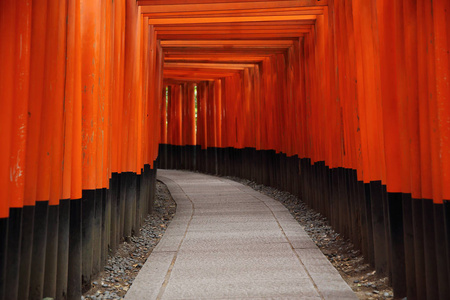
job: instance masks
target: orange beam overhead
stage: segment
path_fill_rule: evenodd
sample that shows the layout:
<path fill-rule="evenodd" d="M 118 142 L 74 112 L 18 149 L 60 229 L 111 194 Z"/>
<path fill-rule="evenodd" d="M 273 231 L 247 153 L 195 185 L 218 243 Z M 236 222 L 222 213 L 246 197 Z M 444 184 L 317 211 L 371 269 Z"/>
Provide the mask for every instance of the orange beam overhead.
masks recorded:
<path fill-rule="evenodd" d="M 293 45 L 293 41 L 289 40 L 244 40 L 246 41 L 238 40 L 187 40 L 189 41 L 181 40 L 171 40 L 169 41 L 161 41 L 161 46 L 164 48 L 200 48 L 198 47 L 207 48 L 274 48 L 283 49 L 291 47 Z"/>
<path fill-rule="evenodd" d="M 300 37 L 304 35 L 304 33 L 300 33 L 294 34 L 290 33 L 270 34 L 260 33 L 262 34 L 245 34 L 239 33 L 237 34 L 200 34 L 202 35 L 194 34 L 178 34 L 174 35 L 170 34 L 161 34 L 163 35 L 158 34 L 158 39 L 163 40 L 177 39 L 178 40 L 187 40 L 194 39 L 199 40 L 201 39 L 206 40 L 210 39 L 219 38 L 223 40 L 257 40 L 262 38 L 266 39 L 275 40 L 286 40 Z"/>
<path fill-rule="evenodd" d="M 199 69 L 211 69 L 238 70 L 242 70 L 245 68 L 253 68 L 255 64 L 229 64 L 221 63 L 223 64 L 213 63 L 165 63 L 165 70 L 176 68 L 180 68 Z"/>
<path fill-rule="evenodd" d="M 255 9 L 250 10 L 214 11 L 201 12 L 197 11 L 188 12 L 166 13 L 147 13 L 143 15 L 152 19 L 167 18 L 176 18 L 185 17 L 189 18 L 196 17 L 210 17 L 212 14 L 215 17 L 235 17 L 258 16 L 277 16 L 300 15 L 323 15 L 323 9 L 312 9 L 308 7 L 300 9 L 296 8 L 273 9 L 253 10 Z"/>
<path fill-rule="evenodd" d="M 254 9 L 271 8 L 294 7 L 317 6 L 326 6 L 328 1 L 324 0 L 319 1 L 315 0 L 278 1 L 248 1 L 244 0 L 230 1 L 215 0 L 211 1 L 206 0 L 198 1 L 192 1 L 174 0 L 170 1 L 162 0 L 143 0 L 137 1 L 142 7 L 142 13 L 155 12 L 173 12 L 196 11 L 205 11 L 231 9 Z M 201 3 L 203 5 L 196 5 Z"/>
<path fill-rule="evenodd" d="M 317 15 L 290 15 L 288 16 L 265 16 L 243 17 L 218 17 L 190 18 L 177 18 L 159 19 L 149 18 L 149 24 L 155 24 L 153 25 L 164 24 L 195 24 L 218 23 L 223 23 L 248 22 L 274 21 L 299 20 L 315 20 Z"/>
<path fill-rule="evenodd" d="M 262 61 L 266 56 L 236 57 L 227 57 L 217 58 L 213 56 L 204 55 L 202 56 L 188 56 L 184 55 L 184 56 L 171 55 L 170 57 L 165 57 L 165 62 L 218 62 L 241 63 L 258 63 Z"/>

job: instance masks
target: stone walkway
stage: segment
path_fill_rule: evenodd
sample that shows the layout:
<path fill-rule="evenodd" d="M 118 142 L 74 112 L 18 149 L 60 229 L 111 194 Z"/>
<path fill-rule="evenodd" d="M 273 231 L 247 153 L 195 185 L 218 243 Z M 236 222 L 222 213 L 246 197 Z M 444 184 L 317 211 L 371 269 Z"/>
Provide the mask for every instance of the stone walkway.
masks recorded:
<path fill-rule="evenodd" d="M 125 299 L 297 299 L 357 299 L 354 293 L 283 205 L 277 201 L 241 184 L 225 179 L 191 172 L 167 170 L 158 170 L 158 178 L 166 184 L 177 204 L 177 211 L 165 234 L 144 265 L 127 294 Z"/>

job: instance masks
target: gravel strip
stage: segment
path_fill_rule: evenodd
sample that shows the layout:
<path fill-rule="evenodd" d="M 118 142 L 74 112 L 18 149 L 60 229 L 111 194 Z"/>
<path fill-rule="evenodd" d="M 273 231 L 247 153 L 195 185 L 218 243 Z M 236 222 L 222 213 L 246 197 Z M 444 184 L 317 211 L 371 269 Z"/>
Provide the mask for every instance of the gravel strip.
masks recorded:
<path fill-rule="evenodd" d="M 153 213 L 147 216 L 140 230 L 140 235 L 131 237 L 128 241 L 122 242 L 114 256 L 110 256 L 104 269 L 92 282 L 92 288 L 82 296 L 82 300 L 93 299 L 123 299 L 130 286 L 150 254 L 161 238 L 174 215 L 176 210 L 176 205 L 171 196 L 166 186 L 157 180 L 156 186 L 157 190 Z"/>
<path fill-rule="evenodd" d="M 342 277 L 357 295 L 359 299 L 393 299 L 393 292 L 388 282 L 388 278 L 378 275 L 373 267 L 364 262 L 364 258 L 359 250 L 354 249 L 353 244 L 348 240 L 343 238 L 331 228 L 326 218 L 309 207 L 298 198 L 292 194 L 269 187 L 244 179 L 233 177 L 224 177 L 250 187 L 281 202 L 305 230 L 311 238 L 341 275 Z"/>

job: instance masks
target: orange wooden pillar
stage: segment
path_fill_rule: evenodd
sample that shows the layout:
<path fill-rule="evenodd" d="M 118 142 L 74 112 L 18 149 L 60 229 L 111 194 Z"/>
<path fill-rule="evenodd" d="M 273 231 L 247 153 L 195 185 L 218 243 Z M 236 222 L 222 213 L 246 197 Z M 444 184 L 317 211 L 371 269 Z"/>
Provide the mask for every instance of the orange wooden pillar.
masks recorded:
<path fill-rule="evenodd" d="M 436 64 L 435 70 L 436 76 L 436 111 L 435 120 L 438 124 L 437 130 L 439 133 L 438 144 L 439 142 L 439 165 L 432 164 L 440 170 L 440 181 L 436 186 L 441 188 L 441 202 L 438 197 L 435 211 L 437 235 L 440 240 L 446 240 L 446 250 L 439 240 L 436 245 L 437 252 L 439 279 L 439 284 L 440 298 L 449 294 L 448 287 L 449 278 L 445 281 L 445 274 L 450 278 L 450 229 L 450 211 L 449 207 L 450 195 L 450 158 L 450 88 L 449 84 L 450 54 L 450 31 L 449 27 L 450 9 L 450 3 L 447 1 L 433 1 L 433 18 L 434 40 L 434 48 Z M 445 258 L 447 261 L 447 267 L 445 271 L 441 263 Z"/>
<path fill-rule="evenodd" d="M 207 82 L 202 82 L 197 85 L 197 129 L 196 140 L 195 144 L 201 146 L 201 149 L 206 149 L 207 145 L 207 134 L 208 130 L 207 125 L 207 105 L 208 89 L 207 91 L 208 86 Z"/>
<path fill-rule="evenodd" d="M 154 136 L 154 132 L 153 132 L 155 124 L 155 119 L 150 117 L 153 113 L 155 106 L 156 96 L 159 101 L 160 99 L 160 94 L 156 94 L 156 79 L 157 57 L 157 48 L 158 48 L 155 29 L 153 25 L 148 25 L 148 45 L 147 49 L 148 53 L 148 68 L 147 85 L 148 92 L 147 99 L 147 112 L 148 118 L 147 132 L 148 130 L 147 136 L 148 146 L 146 152 L 147 157 L 146 161 L 152 168 L 152 159 L 154 155 L 154 146 L 153 142 Z"/>
<path fill-rule="evenodd" d="M 161 122 L 160 139 L 160 143 L 165 144 L 167 144 L 167 104 L 168 90 L 168 86 L 164 86 L 163 91 L 161 97 L 161 107 L 160 111 L 161 117 Z"/>
<path fill-rule="evenodd" d="M 81 42 L 80 3 L 71 0 L 68 4 L 67 29 L 67 54 L 65 95 L 64 134 L 64 150 L 63 155 L 64 161 L 62 195 L 62 199 L 69 199 L 69 204 L 64 200 L 60 203 L 60 226 L 58 247 L 62 247 L 58 259 L 57 282 L 56 298 L 67 294 L 67 299 L 74 299 L 81 296 L 81 230 L 82 166 L 82 102 L 81 79 Z"/>
<path fill-rule="evenodd" d="M 25 153 L 24 145 L 26 136 L 29 63 L 31 4 L 27 2 L 22 4 L 11 1 L 0 4 L 0 34 L 5 40 L 0 47 L 2 69 L 1 82 L 1 102 L 4 108 L 1 113 L 0 129 L 3 139 L 3 144 L 0 153 L 1 157 L 0 161 L 1 165 L 0 184 L 1 191 L 0 218 L 0 299 L 7 299 L 11 297 L 17 297 L 18 291 L 22 213 Z M 18 50 L 24 51 L 24 56 L 19 55 Z M 24 40 L 20 40 L 19 35 L 23 36 Z"/>
<path fill-rule="evenodd" d="M 28 298 L 30 283 L 30 277 L 32 261 L 33 237 L 34 232 L 33 227 L 35 210 L 35 204 L 37 193 L 38 167 L 39 147 L 40 149 L 41 116 L 43 96 L 45 57 L 45 49 L 46 23 L 46 18 L 47 4 L 45 0 L 43 3 L 33 3 L 31 21 L 31 44 L 35 45 L 30 54 L 30 81 L 28 105 L 28 122 L 26 146 L 25 159 L 25 169 L 27 173 L 25 178 L 24 211 L 24 218 L 27 218 L 23 225 L 24 241 L 21 246 L 21 272 L 19 278 L 19 298 Z"/>
<path fill-rule="evenodd" d="M 49 25 L 53 30 L 47 34 L 47 39 L 55 40 L 49 48 L 53 48 L 50 57 L 48 72 L 49 72 L 49 93 L 45 95 L 45 101 L 49 103 L 52 107 L 50 130 L 45 133 L 51 136 L 50 152 L 51 160 L 50 172 L 51 176 L 49 196 L 48 222 L 47 227 L 47 241 L 45 259 L 45 274 L 43 284 L 43 297 L 56 297 L 58 253 L 59 207 L 62 192 L 63 172 L 64 163 L 63 158 L 63 145 L 64 139 L 63 126 L 65 82 L 66 46 L 66 31 L 67 9 L 66 3 L 53 3 L 48 8 L 47 20 L 52 20 Z"/>
<path fill-rule="evenodd" d="M 214 81 L 214 104 L 215 110 L 214 109 L 215 130 L 215 146 L 220 148 L 221 146 L 222 148 L 222 115 L 222 83 L 223 79 L 218 80 Z"/>
<path fill-rule="evenodd" d="M 168 86 L 167 95 L 167 145 L 168 143 L 167 150 L 167 160 L 166 164 L 168 169 L 174 168 L 173 160 L 174 132 L 174 127 L 175 129 L 174 122 L 174 115 L 173 94 L 173 90 L 174 86 L 170 85 Z"/>
<path fill-rule="evenodd" d="M 168 85 L 167 90 L 167 139 L 167 143 L 169 144 L 173 144 L 173 142 L 174 132 L 173 134 L 174 128 L 173 115 L 174 111 L 173 98 L 172 99 L 173 93 L 173 87 L 172 85 Z"/>
<path fill-rule="evenodd" d="M 100 215 L 101 223 L 99 230 L 99 239 L 101 242 L 99 246 L 98 263 L 97 268 L 101 268 L 106 263 L 109 251 L 111 226 L 111 201 L 108 192 L 110 189 L 110 182 L 112 170 L 112 144 L 111 140 L 112 132 L 112 106 L 113 84 L 112 85 L 113 76 L 113 5 L 111 1 L 102 0 L 102 19 L 101 42 L 103 45 L 100 50 L 101 64 L 100 68 L 101 73 L 102 92 L 100 96 L 104 105 L 99 107 L 100 113 L 100 121 L 102 124 L 102 129 L 99 133 L 101 142 L 103 143 L 103 149 L 100 160 L 102 166 L 101 195 Z"/>
<path fill-rule="evenodd" d="M 206 169 L 207 173 L 216 174 L 216 157 L 217 153 L 216 144 L 216 138 L 215 109 L 215 81 L 207 81 L 207 92 L 206 101 L 207 99 L 206 108 L 207 110 L 206 115 L 206 140 L 207 156 Z"/>
<path fill-rule="evenodd" d="M 180 85 L 171 86 L 170 92 L 169 105 L 169 126 L 168 141 L 172 146 L 172 153 L 171 157 L 177 158 L 170 163 L 173 168 L 177 168 L 181 165 L 180 147 L 178 147 L 182 145 L 182 100 L 182 91 Z"/>
<path fill-rule="evenodd" d="M 167 85 L 163 85 L 163 91 L 161 96 L 160 115 L 160 144 L 159 150 L 160 160 L 160 167 L 168 169 L 167 161 L 168 159 L 168 125 L 167 127 L 168 121 L 168 95 L 169 93 Z"/>
<path fill-rule="evenodd" d="M 450 196 L 450 188 L 448 184 L 450 180 L 450 88 L 449 84 L 450 50 L 450 43 L 449 14 L 450 4 L 446 1 L 432 1 L 433 19 L 433 28 L 434 50 L 435 66 L 434 70 L 436 79 L 435 84 L 436 84 L 435 97 L 430 97 L 434 104 L 430 109 L 432 119 L 432 165 L 434 210 L 436 237 L 436 252 L 439 292 L 439 298 L 444 299 L 450 292 L 449 288 L 450 276 L 450 244 L 449 240 L 450 216 L 449 204 Z M 442 240 L 447 240 L 446 247 L 442 247 Z"/>
<path fill-rule="evenodd" d="M 388 192 L 388 199 L 391 235 L 390 247 L 392 271 L 392 282 L 395 295 L 401 297 L 406 296 L 406 279 L 404 255 L 405 255 L 404 248 L 402 208 L 402 185 L 401 181 L 402 175 L 401 154 L 399 145 L 401 125 L 399 121 L 399 113 L 400 109 L 398 99 L 405 96 L 402 89 L 405 84 L 401 81 L 404 61 L 402 61 L 403 53 L 400 51 L 404 48 L 402 41 L 397 39 L 403 35 L 399 25 L 402 21 L 401 3 L 396 5 L 385 2 L 380 5 L 378 12 L 380 31 L 380 37 L 383 41 L 382 46 L 380 43 L 380 56 L 381 90 L 383 114 L 383 124 L 385 129 L 384 134 L 384 150 L 386 158 L 386 181 Z"/>
<path fill-rule="evenodd" d="M 137 109 L 138 109 L 136 96 L 137 80 L 137 65 L 139 61 L 138 51 L 139 41 L 139 28 L 140 26 L 138 9 L 135 2 L 127 0 L 125 6 L 125 45 L 124 86 L 122 118 L 123 123 L 122 132 L 122 140 L 121 165 L 122 177 L 120 189 L 124 191 L 120 196 L 120 204 L 123 208 L 123 212 L 121 212 L 121 220 L 123 217 L 123 232 L 122 236 L 131 236 L 136 215 L 136 179 L 135 175 L 136 171 L 137 151 Z"/>
<path fill-rule="evenodd" d="M 195 169 L 206 173 L 206 163 L 207 155 L 206 157 L 207 141 L 207 134 L 208 130 L 207 125 L 207 106 L 208 86 L 206 81 L 202 81 L 197 86 L 197 125 L 196 140 L 195 144 L 197 145 L 196 150 L 197 164 Z"/>
<path fill-rule="evenodd" d="M 190 146 L 195 145 L 195 138 L 196 134 L 195 121 L 196 123 L 195 114 L 194 85 L 194 83 L 185 83 L 183 86 L 183 92 L 182 107 L 183 113 L 182 117 L 183 139 L 183 145 L 188 145 Z"/>
<path fill-rule="evenodd" d="M 46 274 L 50 274 L 51 281 L 55 284 L 56 276 L 56 248 L 50 248 L 47 242 L 49 229 L 52 234 L 51 239 L 57 238 L 58 228 L 57 215 L 59 200 L 61 196 L 62 162 L 62 127 L 64 80 L 64 69 L 65 33 L 64 27 L 58 30 L 60 17 L 64 19 L 65 7 L 60 10 L 59 3 L 50 3 L 47 7 L 47 13 L 44 20 L 46 33 L 45 52 L 45 65 L 39 71 L 43 73 L 42 104 L 42 119 L 39 138 L 40 142 L 38 161 L 38 169 L 36 203 L 34 216 L 41 226 L 34 226 L 33 235 L 33 249 L 31 263 L 30 290 L 30 297 L 43 297 Z M 48 209 L 49 203 L 52 218 L 47 225 L 49 209 Z M 54 254 L 46 262 L 46 255 Z M 56 73 L 54 69 L 58 69 L 60 73 Z"/>
<path fill-rule="evenodd" d="M 260 107 L 261 91 L 261 71 L 259 65 L 255 65 L 253 76 L 253 95 L 254 99 L 252 113 L 252 117 L 253 123 L 252 125 L 254 129 L 254 146 L 256 150 L 261 150 L 261 132 L 260 125 L 261 127 L 260 117 L 261 105 Z"/>
<path fill-rule="evenodd" d="M 173 87 L 171 100 L 172 98 L 172 106 L 173 112 L 171 115 L 173 118 L 173 127 L 174 125 L 173 132 L 173 144 L 179 146 L 183 145 L 182 144 L 182 116 L 183 118 L 182 111 L 182 92 L 181 85 L 177 85 Z"/>
<path fill-rule="evenodd" d="M 405 111 L 407 114 L 407 125 L 409 129 L 408 137 L 410 141 L 407 145 L 408 149 L 406 151 L 409 155 L 410 173 L 408 177 L 410 181 L 411 197 L 412 233 L 414 238 L 412 248 L 410 244 L 405 246 L 414 250 L 414 273 L 407 269 L 407 277 L 413 275 L 414 277 L 415 296 L 418 300 L 426 298 L 426 286 L 424 254 L 424 238 L 422 208 L 422 197 L 420 161 L 420 135 L 419 110 L 419 94 L 418 51 L 419 47 L 411 47 L 407 45 L 417 45 L 418 41 L 418 20 L 417 3 L 404 1 L 405 8 L 404 13 L 404 28 L 405 32 L 404 36 L 405 42 L 406 77 L 408 89 L 408 105 Z M 408 293 L 411 288 L 411 284 L 408 280 Z M 405 238 L 407 234 L 412 234 L 405 231 Z"/>
<path fill-rule="evenodd" d="M 377 251 L 377 260 L 375 260 L 373 232 L 369 182 L 378 176 L 376 175 L 371 175 L 369 151 L 369 138 L 375 138 L 377 137 L 368 135 L 369 126 L 376 126 L 376 123 L 368 123 L 366 116 L 366 102 L 373 103 L 365 100 L 369 97 L 376 99 L 377 95 L 373 89 L 373 84 L 363 78 L 374 78 L 373 62 L 373 48 L 372 33 L 367 31 L 371 25 L 372 8 L 370 3 L 358 1 L 352 4 L 352 18 L 353 24 L 347 25 L 354 28 L 354 53 L 357 63 L 354 67 L 356 87 L 356 100 L 349 99 L 357 108 L 355 118 L 355 127 L 357 128 L 356 139 L 355 139 L 358 150 L 356 154 L 358 178 L 364 185 L 359 186 L 359 195 L 362 199 L 361 206 L 363 230 L 361 231 L 362 241 L 362 249 L 371 264 L 375 264 L 379 272 L 386 272 L 386 259 L 382 260 L 384 252 Z M 366 44 L 369 45 L 365 52 L 363 48 Z M 376 111 L 370 115 L 376 117 Z M 338 157 L 336 163 L 340 164 Z M 341 80 L 336 80 L 337 85 Z M 341 116 L 336 116 L 339 121 Z M 340 114 L 336 110 L 335 115 Z M 335 144 L 339 144 L 338 139 Z M 337 42 L 338 37 L 334 38 Z M 336 28 L 336 32 L 340 29 Z M 349 53 L 349 56 L 354 54 Z"/>
<path fill-rule="evenodd" d="M 83 2 L 81 6 L 81 33 L 82 47 L 81 56 L 82 66 L 81 73 L 82 95 L 82 121 L 83 175 L 82 218 L 82 282 L 83 290 L 90 286 L 91 278 L 93 269 L 94 227 L 96 191 L 97 185 L 97 174 L 99 177 L 102 175 L 97 173 L 97 167 L 98 162 L 97 149 L 102 146 L 98 144 L 99 140 L 97 135 L 98 121 L 99 91 L 100 88 L 98 79 L 100 63 L 99 53 L 100 47 L 95 46 L 100 42 L 100 13 L 101 7 L 100 3 L 93 3 Z"/>
<path fill-rule="evenodd" d="M 10 29 L 15 27 L 16 11 L 16 6 L 14 1 L 4 1 L 1 5 L 0 31 L 4 40 L 0 48 L 1 54 L 1 64 L 4 71 L 0 74 L 1 94 L 2 104 L 4 104 L 4 109 L 1 110 L 1 121 L 0 132 L 4 138 L 4 147 L 1 147 L 0 160 L 2 166 L 9 166 L 10 164 L 12 134 L 12 116 L 13 108 L 14 90 L 10 87 L 14 86 L 14 71 L 15 31 Z M 1 218 L 6 220 L 9 215 L 10 199 L 9 167 L 3 167 L 0 174 L 1 202 Z M 6 232 L 2 232 L 2 236 L 6 236 Z M 2 293 L 6 292 L 2 289 Z M 1 250 L 6 252 L 6 249 Z M 3 286 L 5 281 L 2 281 Z"/>
<path fill-rule="evenodd" d="M 194 84 L 190 82 L 188 83 L 183 83 L 181 86 L 182 91 L 181 94 L 181 107 L 182 113 L 181 124 L 181 131 L 182 141 L 180 150 L 182 151 L 182 169 L 191 169 L 191 161 L 193 160 L 192 153 L 192 146 L 195 140 L 195 115 L 192 113 L 195 111 L 194 94 Z"/>
<path fill-rule="evenodd" d="M 110 130 L 111 138 L 111 169 L 112 175 L 110 183 L 111 215 L 111 222 L 110 245 L 113 251 L 116 249 L 122 236 L 123 221 L 121 211 L 122 206 L 120 200 L 120 178 L 122 170 L 122 126 L 123 116 L 122 112 L 124 87 L 123 82 L 124 78 L 125 32 L 125 0 L 114 1 L 112 9 L 113 18 L 112 31 L 112 37 L 113 41 L 112 50 L 114 54 L 112 58 L 112 70 L 111 115 L 111 126 Z"/>
<path fill-rule="evenodd" d="M 160 125 L 159 116 L 157 112 L 158 111 L 160 102 L 157 95 L 161 95 L 162 91 L 163 83 L 163 73 L 164 53 L 162 48 L 160 42 L 158 42 L 156 52 L 156 79 L 155 77 L 156 85 L 156 89 L 155 91 L 156 95 L 154 99 L 153 105 L 155 117 L 154 120 L 154 127 L 155 132 L 160 132 Z M 157 137 L 152 139 L 153 148 L 152 165 L 153 168 L 153 161 L 156 161 L 158 154 L 158 147 L 159 143 Z"/>
<path fill-rule="evenodd" d="M 450 56 L 449 52 L 450 44 L 449 14 L 450 4 L 446 1 L 433 1 L 434 24 L 435 48 L 435 56 L 437 62 L 435 72 L 436 70 L 437 105 L 440 137 L 439 141 L 440 145 L 441 161 L 440 165 L 441 173 L 442 197 L 444 201 L 450 201 L 450 186 L 446 183 L 450 182 L 450 126 L 448 126 L 448 121 L 450 117 L 450 99 L 449 76 Z"/>
<path fill-rule="evenodd" d="M 432 33 L 431 18 L 432 15 L 431 6 L 427 1 L 417 1 L 418 53 L 418 85 L 420 136 L 420 162 L 421 182 L 422 204 L 421 208 L 423 220 L 425 277 L 426 281 L 426 296 L 432 298 L 438 298 L 438 291 L 436 283 L 438 281 L 436 272 L 437 264 L 435 257 L 435 250 L 434 227 L 430 221 L 433 220 L 433 200 L 431 158 L 431 140 L 430 135 L 431 129 L 430 124 L 431 124 L 428 105 L 432 76 L 430 63 L 432 62 L 429 51 L 426 46 Z"/>
<path fill-rule="evenodd" d="M 380 80 L 379 69 L 375 68 L 373 62 L 379 60 L 379 53 L 375 51 L 377 46 L 375 34 L 371 28 L 377 24 L 377 20 L 373 18 L 373 11 L 377 9 L 372 3 L 356 3 L 354 10 L 354 24 L 357 35 L 356 44 L 356 54 L 360 58 L 361 62 L 357 69 L 358 91 L 358 105 L 359 117 L 364 173 L 368 175 L 363 178 L 366 183 L 366 200 L 367 209 L 372 209 L 368 215 L 369 237 L 369 255 L 373 257 L 373 261 L 380 272 L 387 273 L 388 267 L 385 230 L 387 222 L 387 216 L 383 212 L 383 207 L 385 207 L 386 195 L 384 190 L 386 166 L 384 162 L 384 143 L 382 127 L 381 96 L 379 92 Z M 359 6 L 364 15 L 355 14 Z M 372 223 L 373 227 L 369 227 Z M 373 248 L 374 252 L 370 251 Z"/>

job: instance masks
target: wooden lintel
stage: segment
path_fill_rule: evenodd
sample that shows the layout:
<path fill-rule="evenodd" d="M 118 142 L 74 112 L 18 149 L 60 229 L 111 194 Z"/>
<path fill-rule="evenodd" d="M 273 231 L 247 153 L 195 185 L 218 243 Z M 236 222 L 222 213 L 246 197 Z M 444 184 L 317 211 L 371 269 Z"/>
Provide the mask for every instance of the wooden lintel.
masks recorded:
<path fill-rule="evenodd" d="M 179 18 L 157 19 L 149 18 L 149 24 L 155 24 L 153 25 L 164 24 L 195 24 L 218 23 L 224 23 L 247 22 L 275 21 L 292 20 L 315 20 L 317 15 L 290 15 L 288 16 L 264 16 L 242 17 L 218 17 L 186 18 Z"/>
<path fill-rule="evenodd" d="M 254 68 L 255 64 L 238 64 L 232 63 L 234 64 L 220 63 L 191 63 L 183 62 L 185 63 L 175 62 L 167 62 L 163 65 L 165 69 L 170 68 L 174 68 L 207 69 L 217 69 L 238 70 L 242 70 L 245 68 Z"/>
<path fill-rule="evenodd" d="M 138 4 L 142 6 L 141 11 L 142 13 L 151 12 L 173 12 L 196 11 L 224 10 L 243 9 L 268 8 L 296 7 L 323 6 L 329 5 L 327 0 L 302 0 L 280 1 L 268 1 L 228 0 L 196 0 L 192 1 L 180 0 L 137 0 Z"/>

